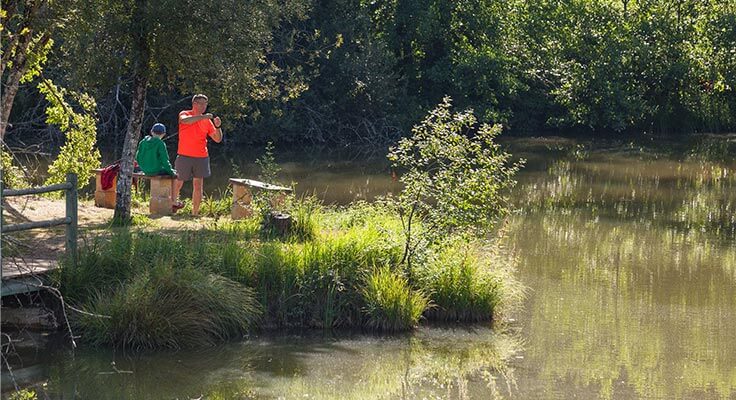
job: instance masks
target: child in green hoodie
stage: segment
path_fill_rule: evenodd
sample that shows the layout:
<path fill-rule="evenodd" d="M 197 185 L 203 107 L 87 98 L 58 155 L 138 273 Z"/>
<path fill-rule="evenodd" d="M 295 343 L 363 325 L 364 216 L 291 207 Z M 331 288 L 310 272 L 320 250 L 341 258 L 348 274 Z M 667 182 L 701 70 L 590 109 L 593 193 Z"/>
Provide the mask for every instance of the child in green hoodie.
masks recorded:
<path fill-rule="evenodd" d="M 146 175 L 152 176 L 161 175 L 169 175 L 175 177 L 177 176 L 176 170 L 173 169 L 170 163 L 166 146 L 162 139 L 166 133 L 166 128 L 164 124 L 156 123 L 153 126 L 149 135 L 144 138 L 139 142 L 136 156 L 136 160 L 142 172 Z M 174 198 L 173 183 L 172 179 L 172 192 L 173 212 L 184 206 Z"/>
<path fill-rule="evenodd" d="M 153 124 L 153 126 L 149 135 L 142 139 L 138 145 L 136 159 L 142 172 L 147 175 L 153 176 L 158 175 L 167 175 L 176 176 L 176 171 L 172 169 L 166 147 L 162 139 L 166 133 L 166 126 L 160 123 Z"/>

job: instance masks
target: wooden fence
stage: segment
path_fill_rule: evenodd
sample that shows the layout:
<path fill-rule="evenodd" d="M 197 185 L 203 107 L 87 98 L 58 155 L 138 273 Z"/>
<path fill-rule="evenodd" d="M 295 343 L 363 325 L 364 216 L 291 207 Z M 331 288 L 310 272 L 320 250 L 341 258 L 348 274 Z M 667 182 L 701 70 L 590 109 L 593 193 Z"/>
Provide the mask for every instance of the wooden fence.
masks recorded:
<path fill-rule="evenodd" d="M 44 221 L 37 221 L 12 225 L 6 225 L 0 216 L 0 225 L 2 234 L 26 230 L 44 228 L 48 228 L 60 225 L 66 225 L 66 252 L 73 265 L 76 265 L 77 259 L 78 214 L 78 196 L 77 185 L 78 179 L 77 175 L 73 173 L 67 174 L 65 183 L 57 184 L 43 187 L 19 189 L 3 189 L 1 192 L 3 198 L 7 197 L 46 193 L 61 190 L 65 191 L 66 207 L 65 217 Z M 2 172 L 0 169 L 0 188 L 2 188 Z"/>

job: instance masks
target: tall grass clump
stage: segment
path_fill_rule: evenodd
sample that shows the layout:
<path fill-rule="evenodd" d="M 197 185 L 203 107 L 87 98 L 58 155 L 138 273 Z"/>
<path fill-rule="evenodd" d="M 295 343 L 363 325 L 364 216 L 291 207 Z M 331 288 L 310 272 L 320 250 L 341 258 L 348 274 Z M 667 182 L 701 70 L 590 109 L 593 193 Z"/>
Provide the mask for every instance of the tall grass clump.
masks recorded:
<path fill-rule="evenodd" d="M 427 262 L 416 268 L 416 274 L 419 286 L 430 293 L 430 298 L 435 306 L 424 313 L 429 320 L 474 322 L 491 320 L 496 310 L 503 298 L 503 285 L 506 278 L 502 271 L 493 269 L 470 245 L 459 240 L 455 240 L 448 243 L 440 249 L 435 249 L 427 258 Z"/>
<path fill-rule="evenodd" d="M 254 239 L 259 236 L 261 227 L 261 222 L 259 218 L 253 217 L 243 219 L 241 220 L 216 220 L 207 226 L 207 230 L 214 235 L 223 236 L 222 239 L 230 242 Z"/>
<path fill-rule="evenodd" d="M 290 232 L 291 237 L 299 241 L 305 241 L 314 240 L 317 236 L 319 232 L 322 207 L 317 199 L 313 197 L 304 197 L 294 201 L 289 210 L 293 222 Z"/>
<path fill-rule="evenodd" d="M 362 297 L 359 292 L 363 286 L 364 276 L 380 266 L 387 265 L 398 265 L 402 249 L 398 235 L 382 229 L 375 220 L 370 223 L 356 223 L 348 228 L 325 233 L 317 240 L 304 244 L 299 251 L 298 258 L 303 274 L 301 289 L 303 301 L 310 306 L 305 312 L 308 325 L 324 327 L 360 327 L 364 319 Z"/>
<path fill-rule="evenodd" d="M 73 303 L 82 302 L 98 291 L 113 287 L 135 274 L 138 265 L 131 262 L 134 244 L 134 236 L 128 231 L 123 231 L 113 235 L 109 238 L 95 238 L 81 246 L 77 265 L 71 265 L 66 257 L 61 260 L 62 268 L 53 271 L 51 277 L 52 281 L 61 291 L 67 300 Z"/>
<path fill-rule="evenodd" d="M 292 209 L 296 227 L 290 238 L 271 238 L 263 235 L 259 217 L 239 221 L 217 220 L 197 231 L 178 231 L 161 234 L 128 230 L 92 241 L 82 247 L 77 265 L 67 265 L 55 273 L 56 282 L 68 302 L 93 314 L 73 314 L 76 330 L 88 343 L 111 345 L 132 349 L 177 348 L 209 345 L 241 335 L 257 323 L 260 328 L 367 328 L 372 330 L 395 331 L 411 329 L 423 318 L 451 321 L 489 321 L 507 294 L 506 275 L 476 249 L 482 242 L 443 238 L 415 251 L 411 272 L 405 270 L 406 240 L 402 222 L 385 203 L 360 204 L 344 209 L 330 209 L 310 200 L 294 203 Z M 421 225 L 414 228 L 416 233 L 423 233 Z"/>
<path fill-rule="evenodd" d="M 299 266 L 290 252 L 290 246 L 277 242 L 268 242 L 254 248 L 255 255 L 253 259 L 245 259 L 241 268 L 247 272 L 247 284 L 255 289 L 259 301 L 263 307 L 266 322 L 269 327 L 286 326 L 300 326 L 302 321 L 303 305 L 300 297 L 299 284 L 301 273 Z"/>
<path fill-rule="evenodd" d="M 219 191 L 215 194 L 205 194 L 202 199 L 200 206 L 200 215 L 215 218 L 229 216 L 231 212 L 232 202 L 232 189 L 230 185 L 223 191 Z M 185 206 L 184 212 L 191 212 L 191 210 L 187 210 Z"/>
<path fill-rule="evenodd" d="M 76 332 L 87 342 L 98 345 L 111 345 L 137 350 L 161 348 L 181 348 L 210 345 L 242 334 L 254 325 L 260 314 L 259 306 L 251 289 L 226 278 L 189 267 L 175 269 L 170 266 L 159 266 L 141 273 L 123 284 L 111 295 L 105 292 L 99 292 L 88 301 L 86 310 L 105 317 L 82 315 L 75 321 Z"/>
<path fill-rule="evenodd" d="M 259 301 L 263 305 L 265 326 L 273 327 L 313 327 L 318 328 L 361 327 L 364 319 L 360 292 L 364 275 L 380 265 L 397 265 L 401 256 L 400 239 L 387 234 L 376 224 L 356 223 L 348 228 L 323 230 L 313 241 L 268 241 L 235 246 L 225 245 L 222 249 L 223 259 L 218 271 L 253 288 Z M 334 224 L 334 215 L 328 217 Z"/>
<path fill-rule="evenodd" d="M 417 325 L 422 315 L 428 307 L 429 299 L 420 291 L 411 289 L 405 277 L 387 267 L 380 267 L 371 272 L 366 279 L 365 285 L 362 290 L 362 294 L 365 305 L 364 310 L 366 317 L 365 325 L 370 328 L 385 331 L 398 331 L 411 329 Z"/>
<path fill-rule="evenodd" d="M 361 319 L 356 289 L 358 282 L 358 272 L 372 262 L 373 253 L 365 247 L 365 243 L 352 243 L 348 241 L 341 235 L 331 235 L 323 237 L 318 241 L 310 242 L 298 247 L 292 247 L 292 256 L 302 273 L 299 283 L 300 299 L 303 305 L 303 323 L 308 326 L 328 328 L 339 327 L 358 327 Z"/>

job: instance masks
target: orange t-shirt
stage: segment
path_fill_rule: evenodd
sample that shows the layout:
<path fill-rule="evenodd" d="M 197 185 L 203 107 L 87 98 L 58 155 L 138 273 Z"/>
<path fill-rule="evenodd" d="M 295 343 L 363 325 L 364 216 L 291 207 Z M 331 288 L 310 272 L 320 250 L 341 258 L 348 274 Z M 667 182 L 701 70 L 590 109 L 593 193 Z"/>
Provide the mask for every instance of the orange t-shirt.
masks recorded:
<path fill-rule="evenodd" d="M 194 115 L 192 110 L 186 110 L 179 113 L 178 135 L 179 137 L 177 154 L 185 156 L 202 158 L 208 156 L 207 141 L 207 137 L 212 135 L 217 131 L 211 120 L 206 119 L 190 124 L 181 123 L 181 117 L 189 117 Z"/>

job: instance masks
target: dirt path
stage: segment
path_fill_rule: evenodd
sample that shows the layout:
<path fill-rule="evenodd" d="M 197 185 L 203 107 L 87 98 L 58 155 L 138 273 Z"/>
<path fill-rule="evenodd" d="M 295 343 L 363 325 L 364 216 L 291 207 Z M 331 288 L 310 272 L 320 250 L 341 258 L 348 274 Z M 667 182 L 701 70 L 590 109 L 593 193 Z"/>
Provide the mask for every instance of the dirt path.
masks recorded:
<path fill-rule="evenodd" d="M 65 230 L 64 225 L 49 229 L 40 229 L 4 234 L 1 252 L 2 260 L 3 276 L 14 275 L 30 269 L 35 270 L 53 268 L 64 251 L 65 241 Z M 65 201 L 36 196 L 19 196 L 4 199 L 3 210 L 3 224 L 14 224 L 28 222 L 50 220 L 65 217 Z M 114 210 L 96 207 L 91 200 L 79 202 L 78 209 L 80 240 L 93 237 L 108 231 Z M 196 218 L 186 215 L 178 215 L 152 218 L 151 229 L 181 230 L 202 228 L 213 219 L 207 218 Z M 135 209 L 133 214 L 146 215 L 146 209 Z"/>

